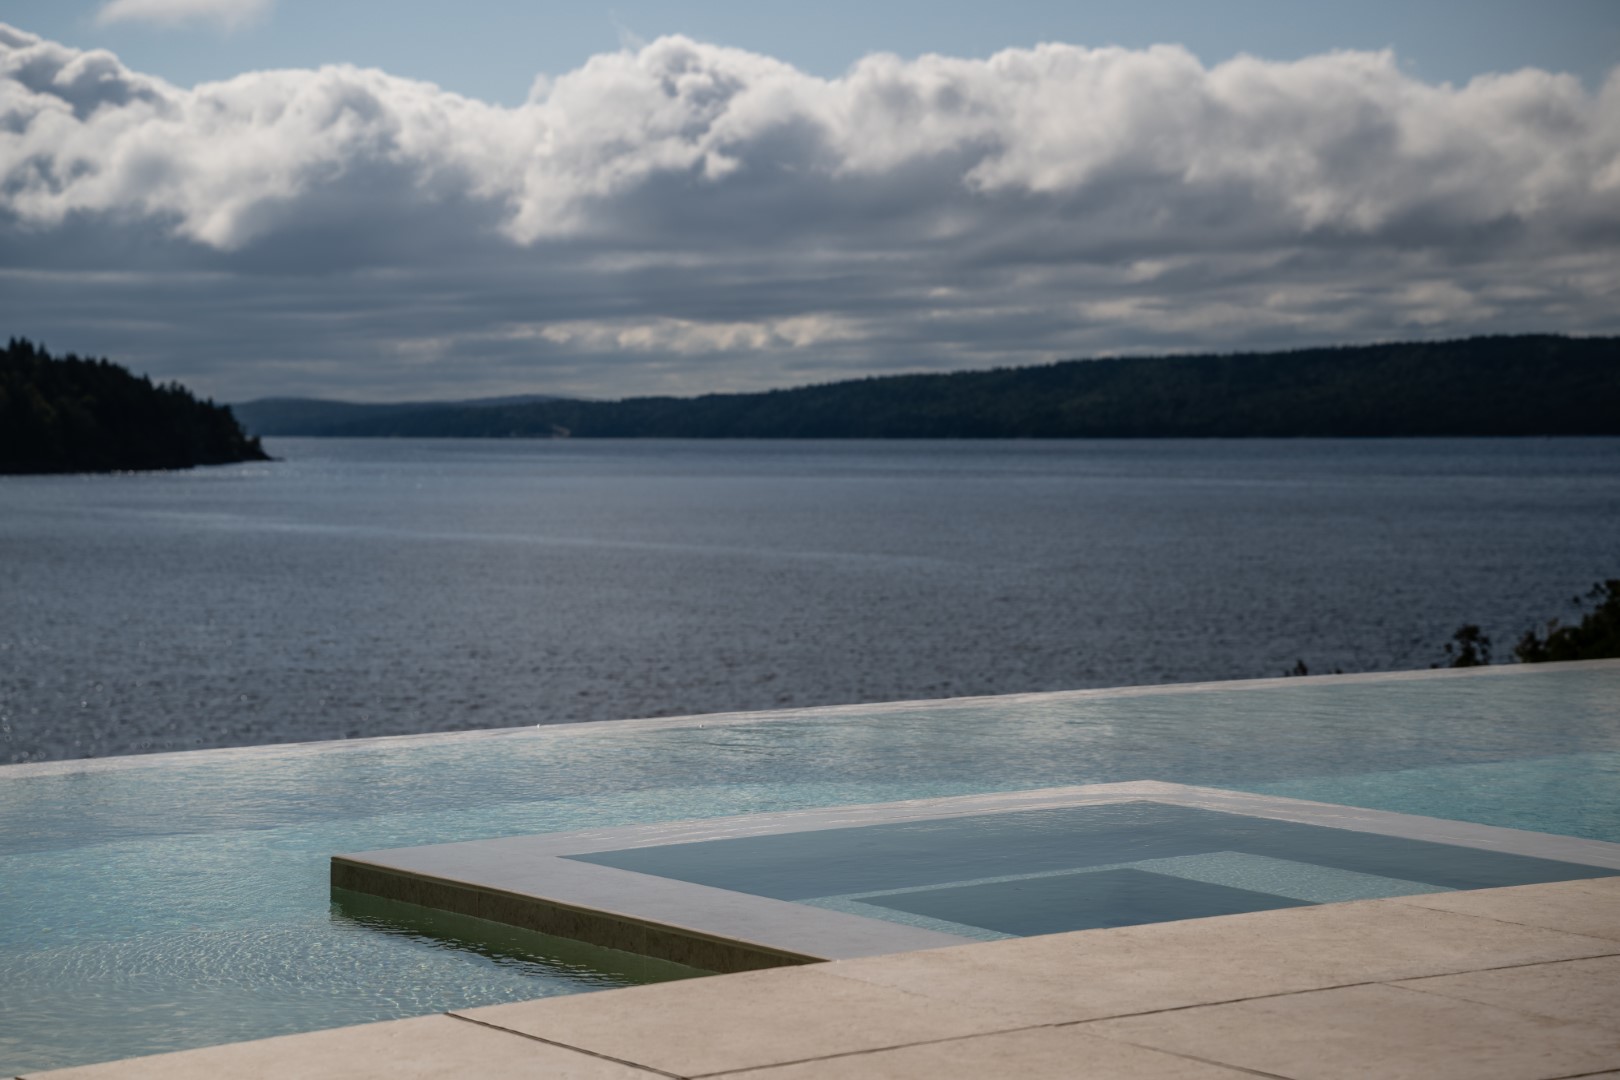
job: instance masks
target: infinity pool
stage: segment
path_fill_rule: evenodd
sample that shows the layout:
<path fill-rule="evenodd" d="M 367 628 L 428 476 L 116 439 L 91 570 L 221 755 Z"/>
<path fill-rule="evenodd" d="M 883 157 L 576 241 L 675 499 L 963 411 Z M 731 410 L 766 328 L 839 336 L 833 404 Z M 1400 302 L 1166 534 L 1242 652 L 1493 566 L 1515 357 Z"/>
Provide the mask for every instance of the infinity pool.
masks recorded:
<path fill-rule="evenodd" d="M 328 886 L 328 857 L 342 852 L 596 827 L 1150 778 L 1620 842 L 1620 661 L 1589 664 L 1087 692 L 534 729 L 7 767 L 0 774 L 0 1072 L 8 1073 L 686 975 L 692 970 L 443 915 L 430 923 L 388 904 L 333 906 Z M 912 896 L 881 888 L 890 906 L 974 915 L 985 895 Z"/>
<path fill-rule="evenodd" d="M 1146 800 L 1119 802 L 661 844 L 565 856 L 582 862 L 918 926 L 980 940 L 1159 922 L 1358 899 L 1540 883 L 1620 874 L 1616 868 Z"/>

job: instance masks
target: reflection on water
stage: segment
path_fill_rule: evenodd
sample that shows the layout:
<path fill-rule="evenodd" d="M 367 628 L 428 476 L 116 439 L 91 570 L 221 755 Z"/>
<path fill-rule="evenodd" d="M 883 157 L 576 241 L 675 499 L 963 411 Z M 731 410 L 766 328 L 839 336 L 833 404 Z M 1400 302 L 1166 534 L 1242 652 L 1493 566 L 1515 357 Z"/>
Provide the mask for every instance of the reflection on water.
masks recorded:
<path fill-rule="evenodd" d="M 702 969 L 597 946 L 477 918 L 342 889 L 332 889 L 332 919 L 335 926 L 402 937 L 427 949 L 453 951 L 462 957 L 483 959 L 492 967 L 529 977 L 573 981 L 583 989 L 654 983 L 710 974 Z"/>

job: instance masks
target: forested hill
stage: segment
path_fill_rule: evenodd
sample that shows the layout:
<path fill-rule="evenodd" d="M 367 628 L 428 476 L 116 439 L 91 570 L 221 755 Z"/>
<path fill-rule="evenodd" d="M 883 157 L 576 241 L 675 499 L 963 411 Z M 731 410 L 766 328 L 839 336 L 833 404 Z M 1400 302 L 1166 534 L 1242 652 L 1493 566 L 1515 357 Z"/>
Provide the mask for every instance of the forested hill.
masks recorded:
<path fill-rule="evenodd" d="M 228 408 L 199 400 L 178 384 L 156 385 L 106 360 L 82 359 L 72 354 L 59 358 L 25 340 L 12 339 L 0 357 L 0 473 L 92 472 L 183 468 L 198 465 L 268 459 L 256 438 L 246 437 Z"/>
<path fill-rule="evenodd" d="M 443 402 L 376 404 L 347 402 L 309 398 L 263 398 L 233 406 L 233 411 L 244 427 L 259 434 L 292 435 L 325 433 L 375 425 L 386 430 L 400 422 L 413 423 L 415 413 L 450 410 L 514 406 L 561 400 L 554 395 L 526 395 Z"/>
<path fill-rule="evenodd" d="M 250 428 L 267 435 L 541 437 L 562 434 L 584 437 L 978 438 L 1395 436 L 1620 434 L 1620 339 L 1522 336 L 1261 353 L 1068 361 L 1045 366 L 947 374 L 878 377 L 762 393 L 640 398 L 609 402 L 563 400 L 505 405 L 425 405 L 355 414 L 325 423 L 255 424 L 254 404 L 240 407 Z"/>

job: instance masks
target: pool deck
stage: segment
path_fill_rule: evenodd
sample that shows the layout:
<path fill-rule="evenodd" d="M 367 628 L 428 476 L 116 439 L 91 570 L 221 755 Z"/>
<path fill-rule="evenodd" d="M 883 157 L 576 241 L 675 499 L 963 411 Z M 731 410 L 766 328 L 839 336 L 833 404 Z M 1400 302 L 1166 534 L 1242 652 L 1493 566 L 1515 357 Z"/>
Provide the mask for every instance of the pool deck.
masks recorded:
<path fill-rule="evenodd" d="M 807 1080 L 854 1078 L 1106 1077 L 1211 1080 L 1246 1077 L 1516 1080 L 1620 1076 L 1620 876 L 1566 882 L 1377 899 L 954 946 L 545 999 L 27 1075 L 50 1080 L 506 1077 L 629 1080 L 654 1077 Z"/>

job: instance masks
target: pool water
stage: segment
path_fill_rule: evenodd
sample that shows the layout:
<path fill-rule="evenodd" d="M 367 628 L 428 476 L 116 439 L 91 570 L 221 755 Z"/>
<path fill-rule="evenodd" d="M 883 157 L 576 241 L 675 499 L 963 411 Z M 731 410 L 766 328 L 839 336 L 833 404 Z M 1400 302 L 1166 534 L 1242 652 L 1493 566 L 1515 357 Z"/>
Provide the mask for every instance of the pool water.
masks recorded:
<path fill-rule="evenodd" d="M 1620 871 L 1476 848 L 1182 806 L 1142 801 L 728 838 L 569 855 L 575 860 L 777 899 L 798 902 L 985 939 L 1185 919 L 1337 901 L 1611 876 Z"/>
<path fill-rule="evenodd" d="M 1417 677 L 1380 676 L 1043 695 L 562 727 L 0 768 L 0 1072 L 9 1073 L 679 976 L 691 972 L 534 936 L 520 938 L 468 924 L 421 927 L 397 911 L 335 908 L 328 885 L 328 858 L 335 853 L 519 834 L 1146 778 L 1258 792 L 1620 842 L 1620 662 L 1567 667 L 1515 667 Z M 1120 894 L 1143 893 L 1148 873 L 1244 890 L 1241 873 L 1299 860 L 1283 849 L 1256 851 L 1228 844 L 1221 851 L 1251 859 L 1221 867 L 1119 860 L 1093 868 Z M 872 894 L 848 902 L 964 914 L 987 894 L 901 895 L 915 883 L 903 882 L 881 905 Z M 1377 879 L 1428 881 L 1409 869 L 1324 867 Z M 876 893 L 857 883 L 805 899 Z M 978 870 L 951 881 L 997 885 Z M 1167 861 L 1220 855 L 1163 851 Z"/>

